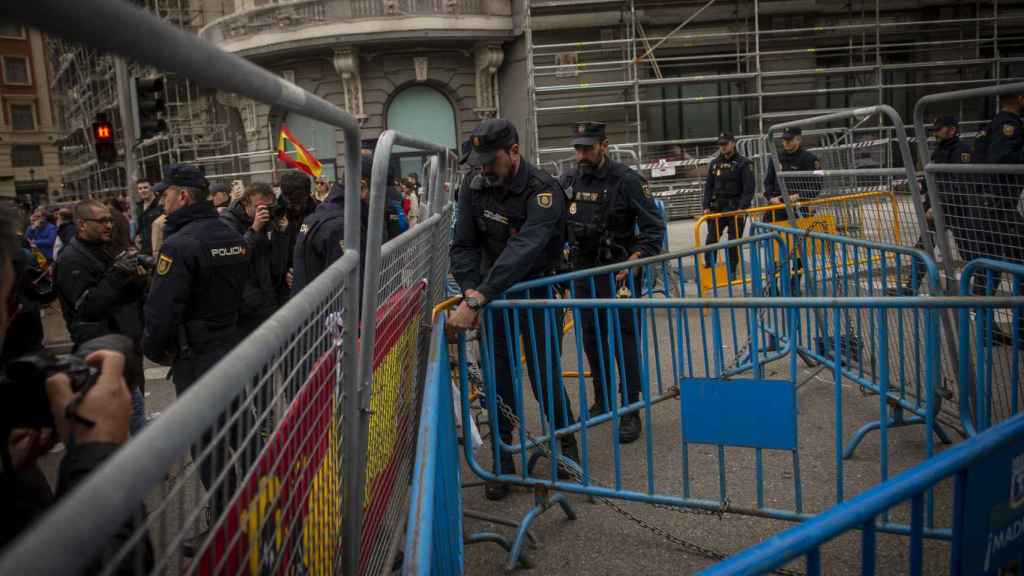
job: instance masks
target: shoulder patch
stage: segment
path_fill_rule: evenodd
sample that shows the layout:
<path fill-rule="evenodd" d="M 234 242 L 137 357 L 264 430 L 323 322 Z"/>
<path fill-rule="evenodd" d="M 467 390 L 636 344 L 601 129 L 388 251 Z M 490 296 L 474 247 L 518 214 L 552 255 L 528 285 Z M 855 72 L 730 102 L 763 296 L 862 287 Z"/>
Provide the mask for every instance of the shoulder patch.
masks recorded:
<path fill-rule="evenodd" d="M 304 234 L 308 233 L 310 227 L 307 223 L 302 223 L 299 229 L 299 233 Z"/>
<path fill-rule="evenodd" d="M 962 163 L 970 163 L 972 159 L 972 157 L 971 153 L 967 152 L 965 153 L 961 153 L 960 158 Z"/>
<path fill-rule="evenodd" d="M 1014 136 L 1016 132 L 1016 128 L 1013 124 L 1007 123 L 1003 125 L 1002 130 L 1003 135 L 1009 138 Z"/>
<path fill-rule="evenodd" d="M 545 192 L 537 195 L 537 201 L 538 205 L 542 208 L 547 208 L 551 207 L 552 203 L 552 194 L 549 192 Z"/>
<path fill-rule="evenodd" d="M 814 169 L 817 170 L 821 170 L 821 161 L 819 160 L 815 160 L 814 163 Z"/>
<path fill-rule="evenodd" d="M 160 254 L 157 264 L 156 271 L 158 275 L 166 275 L 169 271 L 173 263 L 173 259 L 165 254 Z"/>

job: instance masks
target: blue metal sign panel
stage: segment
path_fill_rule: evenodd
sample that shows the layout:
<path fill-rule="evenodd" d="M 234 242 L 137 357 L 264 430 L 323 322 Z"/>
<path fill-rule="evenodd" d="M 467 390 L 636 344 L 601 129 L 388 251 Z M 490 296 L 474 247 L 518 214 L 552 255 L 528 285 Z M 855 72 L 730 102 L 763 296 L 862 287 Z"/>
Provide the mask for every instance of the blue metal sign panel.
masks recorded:
<path fill-rule="evenodd" d="M 797 448 L 797 433 L 795 385 L 792 381 L 751 379 L 685 379 L 680 384 L 684 438 L 686 442 L 774 449 L 793 450 Z"/>

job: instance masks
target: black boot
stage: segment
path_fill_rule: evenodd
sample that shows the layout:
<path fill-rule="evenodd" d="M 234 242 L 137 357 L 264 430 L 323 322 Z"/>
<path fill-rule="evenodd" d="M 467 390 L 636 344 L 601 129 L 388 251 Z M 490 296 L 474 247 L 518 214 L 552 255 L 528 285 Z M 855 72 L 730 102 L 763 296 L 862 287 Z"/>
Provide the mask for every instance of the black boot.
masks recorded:
<path fill-rule="evenodd" d="M 638 412 L 631 412 L 622 416 L 620 420 L 620 442 L 623 444 L 628 444 L 636 441 L 640 436 L 642 429 L 642 422 Z"/>
<path fill-rule="evenodd" d="M 560 437 L 561 458 L 571 460 L 578 467 L 580 460 L 578 446 L 576 439 L 574 435 Z M 569 471 L 573 469 L 572 465 L 567 462 L 558 466 L 557 475 L 558 479 L 563 480 L 573 479 L 574 475 Z"/>
<path fill-rule="evenodd" d="M 485 497 L 489 500 L 495 501 L 503 499 L 510 493 L 511 487 L 508 483 L 493 481 L 487 481 L 485 484 Z M 514 475 L 516 472 L 515 463 L 512 453 L 502 451 L 500 459 L 501 469 L 501 475 Z M 496 466 L 494 472 L 497 473 Z"/>

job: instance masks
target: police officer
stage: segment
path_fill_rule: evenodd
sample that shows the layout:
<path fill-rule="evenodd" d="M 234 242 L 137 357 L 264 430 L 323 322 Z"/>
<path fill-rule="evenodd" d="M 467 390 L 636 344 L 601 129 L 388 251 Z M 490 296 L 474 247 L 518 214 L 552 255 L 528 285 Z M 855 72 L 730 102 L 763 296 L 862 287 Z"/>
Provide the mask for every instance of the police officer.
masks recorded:
<path fill-rule="evenodd" d="M 789 127 L 784 129 L 782 136 L 783 142 L 783 150 L 778 156 L 779 163 L 783 172 L 790 171 L 806 172 L 821 169 L 821 164 L 817 156 L 802 147 L 802 129 L 798 127 Z M 774 162 L 769 162 L 766 176 L 764 181 L 765 197 L 771 205 L 780 205 L 784 203 L 781 190 L 776 171 Z M 798 200 L 806 200 L 816 198 L 820 190 L 820 181 L 813 179 L 809 183 L 806 190 L 800 189 Z M 769 222 L 785 221 L 789 219 L 782 206 L 765 214 L 764 221 Z"/>
<path fill-rule="evenodd" d="M 345 187 L 339 182 L 334 182 L 325 201 L 321 203 L 311 215 L 307 216 L 300 227 L 293 255 L 294 269 L 294 277 L 292 287 L 292 296 L 300 291 L 335 261 L 341 257 L 344 251 L 344 217 Z M 372 158 L 364 154 L 361 158 L 360 199 L 361 231 L 361 253 L 365 253 L 366 235 L 369 211 L 368 204 Z"/>
<path fill-rule="evenodd" d="M 208 197 L 209 185 L 202 173 L 193 165 L 175 164 L 168 167 L 164 180 L 155 187 L 163 196 L 163 207 L 166 214 L 165 239 L 158 254 L 152 285 L 144 307 L 145 328 L 143 339 L 143 350 L 147 358 L 157 363 L 171 365 L 176 392 L 180 396 L 211 367 L 227 354 L 234 342 L 242 294 L 247 281 L 249 261 L 245 240 L 219 217 Z M 208 491 L 213 490 L 215 480 L 230 460 L 222 439 L 211 454 L 203 454 L 215 435 L 212 427 L 202 435 L 200 442 L 192 447 L 192 458 L 199 462 L 201 478 Z M 218 514 L 223 511 L 234 488 L 234 475 L 229 473 L 212 495 L 213 513 Z M 244 429 L 227 433 L 227 441 L 237 453 Z M 184 545 L 184 553 L 191 556 L 202 539 L 202 533 Z M 216 429 L 225 426 L 228 416 L 224 414 Z"/>
<path fill-rule="evenodd" d="M 609 157 L 604 123 L 584 122 L 575 126 L 572 141 L 578 166 L 563 173 L 561 183 L 570 201 L 567 220 L 572 268 L 576 270 L 653 256 L 660 252 L 666 228 L 646 183 L 638 173 Z M 610 382 L 606 370 L 612 350 L 605 348 L 603 356 L 599 351 L 596 310 L 581 310 L 582 340 L 593 377 L 594 403 L 589 409 L 592 417 L 606 412 L 610 405 Z M 615 348 L 624 405 L 636 402 L 640 399 L 642 377 L 633 311 L 624 311 L 619 314 L 622 354 Z M 636 274 L 630 282 L 624 269 L 614 279 L 603 277 L 593 279 L 597 290 L 591 290 L 590 278 L 575 281 L 575 298 L 614 298 L 620 289 L 637 290 L 643 285 L 642 274 Z M 634 411 L 621 416 L 620 442 L 629 444 L 638 438 L 642 428 L 639 412 Z M 601 331 L 607 335 L 609 328 L 605 322 Z"/>
<path fill-rule="evenodd" d="M 565 196 L 557 182 L 521 157 L 516 128 L 506 119 L 489 119 L 482 122 L 471 134 L 472 150 L 470 163 L 480 167 L 459 197 L 458 216 L 450 252 L 452 273 L 465 298 L 448 320 L 448 327 L 454 331 L 473 329 L 479 324 L 481 307 L 500 296 L 516 282 L 551 275 L 562 259 Z M 561 327 L 545 323 L 543 311 L 519 312 L 519 323 L 526 342 L 526 356 L 533 391 L 545 416 L 549 387 L 553 387 L 555 427 L 561 428 L 573 424 L 574 418 L 560 378 L 560 358 L 553 357 L 554 345 L 561 337 Z M 518 358 L 510 358 L 506 344 L 513 336 L 507 334 L 504 321 L 493 327 L 494 372 L 500 401 L 516 410 L 518 400 L 513 393 L 513 367 L 518 366 Z M 574 435 L 561 436 L 561 454 L 578 462 L 577 444 Z M 488 499 L 497 500 L 505 497 L 510 489 L 506 484 L 488 483 L 485 493 Z M 499 418 L 499 433 L 504 442 L 512 441 L 512 422 L 502 413 Z M 500 457 L 500 474 L 513 474 L 516 469 L 511 454 L 503 452 Z M 528 298 L 548 298 L 547 288 L 529 290 Z M 530 342 L 531 325 L 537 340 L 535 348 Z M 553 382 L 548 377 L 548 366 L 553 367 Z M 533 374 L 541 374 L 535 382 Z"/>
<path fill-rule="evenodd" d="M 755 192 L 754 177 L 750 161 L 736 152 L 736 139 L 730 132 L 722 132 L 718 140 L 720 154 L 711 161 L 705 183 L 702 206 L 704 214 L 731 212 L 748 208 Z M 705 244 L 709 245 L 718 242 L 723 227 L 728 232 L 730 239 L 737 239 L 742 237 L 746 218 L 741 215 L 724 219 L 725 224 L 718 224 L 720 220 L 709 226 Z M 728 252 L 728 264 L 730 276 L 732 276 L 739 261 L 739 247 L 731 247 Z M 715 268 L 715 251 L 708 251 L 705 256 L 708 268 Z"/>
<path fill-rule="evenodd" d="M 983 209 L 978 219 L 983 219 L 988 232 L 977 248 L 981 256 L 1017 263 L 1024 263 L 1024 216 L 1020 213 L 1019 208 L 1023 199 L 1024 179 L 1015 174 L 996 174 L 987 180 L 982 200 Z M 1024 109 L 1024 94 L 1005 94 L 1000 96 L 1000 112 L 993 118 L 987 130 L 988 142 L 986 161 L 990 164 L 1006 164 L 1019 165 L 1024 163 L 1024 124 L 1021 114 Z M 996 327 L 993 334 L 993 341 L 999 344 L 1009 345 L 1012 341 L 1012 337 Z M 1020 340 L 1024 343 L 1024 319 L 1018 329 Z M 994 273 L 994 285 L 998 286 L 1002 274 Z"/>

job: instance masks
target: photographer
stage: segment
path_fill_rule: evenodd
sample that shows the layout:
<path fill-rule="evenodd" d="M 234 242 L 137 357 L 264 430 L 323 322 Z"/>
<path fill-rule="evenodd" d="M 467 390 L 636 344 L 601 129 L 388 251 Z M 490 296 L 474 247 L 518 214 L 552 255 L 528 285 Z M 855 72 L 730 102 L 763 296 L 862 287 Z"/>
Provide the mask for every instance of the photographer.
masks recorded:
<path fill-rule="evenodd" d="M 85 363 L 99 370 L 94 382 L 79 395 L 67 373 L 58 373 L 42 382 L 8 382 L 5 375 L 4 383 L 23 392 L 7 398 L 0 410 L 0 428 L 3 438 L 0 448 L 0 496 L 4 512 L 0 524 L 0 547 L 4 547 L 22 532 L 54 502 L 54 496 L 37 463 L 38 458 L 47 453 L 56 441 L 63 441 L 68 448 L 58 474 L 57 497 L 67 493 L 127 440 L 130 409 L 130 396 L 124 380 L 124 355 L 108 350 L 100 350 L 86 356 Z M 14 221 L 8 214 L 0 213 L 0 302 L 10 302 L 17 280 L 12 261 L 18 250 Z M 110 555 L 124 544 L 135 530 L 134 520 L 128 520 L 90 566 L 90 573 L 109 563 Z M 129 573 L 139 560 L 143 566 L 153 566 L 153 553 L 148 538 L 144 538 L 133 553 L 128 554 L 116 573 Z M 4 339 L 11 322 L 7 306 L 0 306 L 0 341 Z M 23 422 L 29 414 L 41 414 L 45 425 Z M 29 396 L 38 404 L 27 405 L 21 401 Z M 5 373 L 9 365 L 5 360 L 3 368 Z M 69 407 L 73 416 L 67 417 Z"/>
<path fill-rule="evenodd" d="M 133 249 L 116 254 L 112 242 L 113 220 L 110 208 L 95 199 L 78 202 L 74 209 L 77 236 L 63 249 L 56 273 L 56 285 L 67 327 L 76 349 L 86 341 L 108 334 L 121 334 L 128 337 L 135 345 L 135 351 L 140 350 L 143 331 L 142 309 L 147 273 L 147 257 L 140 257 Z M 136 389 L 133 393 L 132 433 L 138 433 L 145 421 L 143 390 Z M 136 355 L 139 363 L 141 368 L 141 355 Z"/>
<path fill-rule="evenodd" d="M 230 226 L 243 237 L 249 250 L 249 276 L 242 293 L 238 324 L 238 340 L 243 339 L 274 313 L 281 303 L 279 299 L 285 278 L 272 269 L 274 260 L 287 257 L 289 239 L 287 233 L 288 221 L 283 203 L 278 202 L 271 187 L 264 183 L 253 183 L 246 188 L 241 199 L 221 214 L 221 220 Z"/>

